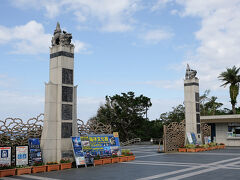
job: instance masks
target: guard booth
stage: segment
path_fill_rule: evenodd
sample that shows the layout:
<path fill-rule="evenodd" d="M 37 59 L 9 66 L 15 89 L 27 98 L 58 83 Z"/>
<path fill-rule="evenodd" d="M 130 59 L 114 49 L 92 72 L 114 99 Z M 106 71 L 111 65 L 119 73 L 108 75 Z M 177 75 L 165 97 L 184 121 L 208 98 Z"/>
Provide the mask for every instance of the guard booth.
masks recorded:
<path fill-rule="evenodd" d="M 216 143 L 223 143 L 227 146 L 240 146 L 240 115 L 217 115 L 215 116 L 202 116 L 200 117 L 201 123 L 206 123 L 209 125 L 211 125 L 211 137 L 212 141 L 216 139 Z"/>

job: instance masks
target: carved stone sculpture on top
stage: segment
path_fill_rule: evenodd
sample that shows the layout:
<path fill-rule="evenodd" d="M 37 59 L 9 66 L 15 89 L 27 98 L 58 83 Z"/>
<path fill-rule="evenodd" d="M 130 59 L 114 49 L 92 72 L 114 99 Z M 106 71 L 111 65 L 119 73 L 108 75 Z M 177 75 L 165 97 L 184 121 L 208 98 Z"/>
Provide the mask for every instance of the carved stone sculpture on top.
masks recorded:
<path fill-rule="evenodd" d="M 59 22 L 57 22 L 57 24 L 56 28 L 54 32 L 54 36 L 52 38 L 52 46 L 58 45 L 67 46 L 74 46 L 71 44 L 72 34 L 70 33 L 68 33 L 65 31 L 62 32 L 60 26 Z"/>
<path fill-rule="evenodd" d="M 190 69 L 189 65 L 187 64 L 186 72 L 185 77 L 185 79 L 189 79 L 198 78 L 196 77 L 197 71 L 196 70 Z"/>

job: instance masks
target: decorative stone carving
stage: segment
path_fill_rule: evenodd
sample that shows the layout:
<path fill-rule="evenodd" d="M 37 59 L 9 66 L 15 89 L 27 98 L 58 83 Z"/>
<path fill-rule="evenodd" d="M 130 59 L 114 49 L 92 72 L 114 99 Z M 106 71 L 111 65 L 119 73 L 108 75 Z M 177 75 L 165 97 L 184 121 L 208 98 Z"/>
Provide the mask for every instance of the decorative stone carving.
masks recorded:
<path fill-rule="evenodd" d="M 73 88 L 71 87 L 66 86 L 62 86 L 62 101 L 65 102 L 72 102 L 73 100 Z"/>
<path fill-rule="evenodd" d="M 165 152 L 168 152 L 177 151 L 177 148 L 184 146 L 185 138 L 185 122 L 183 121 L 179 123 L 175 122 L 173 122 L 168 125 L 165 125 L 164 128 L 164 148 Z"/>
<path fill-rule="evenodd" d="M 63 46 L 71 45 L 72 34 L 70 33 L 66 33 L 68 32 L 63 31 L 62 35 L 61 33 L 59 38 L 60 40 L 60 45 Z"/>
<path fill-rule="evenodd" d="M 72 105 L 68 104 L 62 104 L 62 120 L 72 120 Z"/>
<path fill-rule="evenodd" d="M 189 68 L 191 67 L 187 64 L 186 72 L 185 77 L 185 79 L 193 79 L 198 77 L 196 77 L 197 71 Z"/>
<path fill-rule="evenodd" d="M 201 128 L 202 142 L 204 142 L 204 137 L 209 136 L 211 136 L 211 125 L 205 124 L 206 123 L 201 123 Z"/>
<path fill-rule="evenodd" d="M 73 84 L 73 70 L 71 69 L 62 68 L 62 83 L 65 84 Z"/>
<path fill-rule="evenodd" d="M 72 135 L 72 123 L 68 123 L 64 122 L 62 124 L 62 138 L 70 138 Z"/>
<path fill-rule="evenodd" d="M 67 33 L 66 31 L 61 32 L 63 31 L 61 30 L 59 22 L 57 22 L 57 24 L 56 28 L 54 32 L 54 36 L 52 38 L 52 46 L 60 45 L 63 46 L 74 46 L 71 43 L 72 35 L 71 33 Z"/>

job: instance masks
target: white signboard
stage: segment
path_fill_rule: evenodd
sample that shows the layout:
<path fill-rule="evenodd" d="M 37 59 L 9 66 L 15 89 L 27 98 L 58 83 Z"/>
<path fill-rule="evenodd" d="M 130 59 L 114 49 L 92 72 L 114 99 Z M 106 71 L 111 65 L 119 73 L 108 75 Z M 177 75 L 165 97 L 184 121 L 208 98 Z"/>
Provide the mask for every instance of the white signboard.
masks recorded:
<path fill-rule="evenodd" d="M 5 165 L 9 165 L 10 167 L 11 163 L 11 147 L 0 147 L 0 164 Z"/>
<path fill-rule="evenodd" d="M 187 137 L 189 144 L 193 144 L 193 140 L 190 132 L 185 133 L 187 134 Z"/>
<path fill-rule="evenodd" d="M 16 146 L 16 164 L 17 166 L 22 165 L 28 165 L 28 146 Z"/>

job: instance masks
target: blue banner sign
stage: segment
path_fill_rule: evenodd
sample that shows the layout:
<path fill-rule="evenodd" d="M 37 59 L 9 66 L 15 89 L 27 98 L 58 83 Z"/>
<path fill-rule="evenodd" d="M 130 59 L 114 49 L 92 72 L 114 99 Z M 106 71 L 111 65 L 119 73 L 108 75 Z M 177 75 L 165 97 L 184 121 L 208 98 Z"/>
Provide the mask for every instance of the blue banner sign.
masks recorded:
<path fill-rule="evenodd" d="M 191 132 L 192 140 L 193 140 L 193 144 L 196 144 L 197 143 L 197 139 L 196 138 L 195 133 Z"/>
<path fill-rule="evenodd" d="M 118 133 L 114 133 L 112 134 L 93 135 L 83 136 L 81 137 L 83 150 L 85 153 L 85 155 L 98 156 L 96 155 L 105 156 L 110 156 L 114 154 L 116 155 L 120 155 L 120 144 L 119 140 Z"/>
<path fill-rule="evenodd" d="M 40 147 L 40 143 L 39 138 L 29 138 L 28 142 L 29 146 L 29 153 L 30 161 L 30 165 L 31 165 L 35 164 L 33 163 L 37 161 L 38 162 L 42 162 L 42 156 Z"/>
<path fill-rule="evenodd" d="M 81 165 L 85 165 L 86 166 L 85 158 L 83 150 L 81 141 L 80 137 L 72 137 L 72 140 L 74 155 L 76 163 L 77 166 Z"/>

